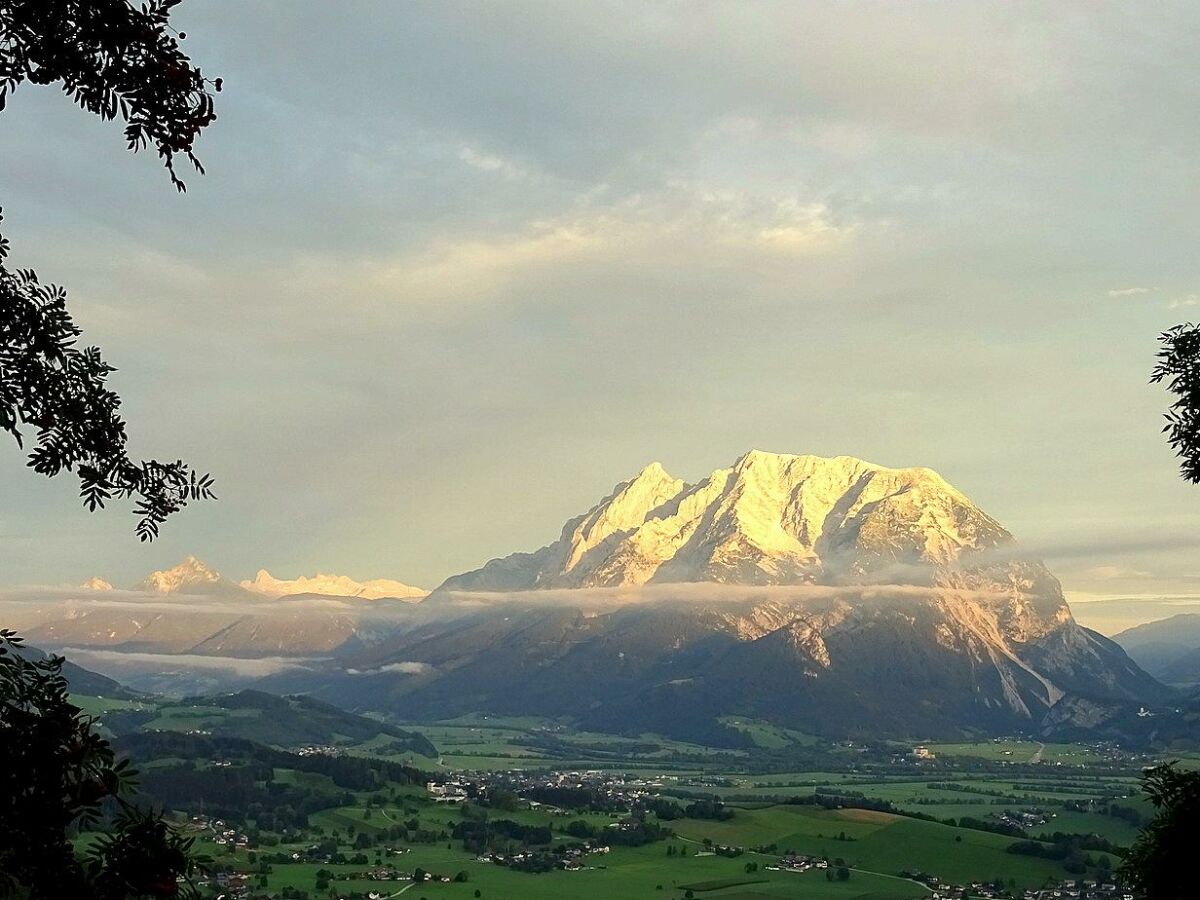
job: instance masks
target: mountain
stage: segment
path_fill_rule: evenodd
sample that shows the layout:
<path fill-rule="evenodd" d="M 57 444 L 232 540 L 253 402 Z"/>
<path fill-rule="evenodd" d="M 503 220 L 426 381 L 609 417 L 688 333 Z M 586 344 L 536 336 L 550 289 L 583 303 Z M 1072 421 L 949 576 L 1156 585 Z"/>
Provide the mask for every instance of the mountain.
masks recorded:
<path fill-rule="evenodd" d="M 1134 627 L 1117 634 L 1114 639 L 1130 656 L 1155 677 L 1172 684 L 1200 684 L 1200 614 L 1184 613 Z"/>
<path fill-rule="evenodd" d="M 653 462 L 583 515 L 567 521 L 557 541 L 531 553 L 518 553 L 492 561 L 480 569 L 447 579 L 438 591 L 502 591 L 694 582 L 745 584 L 809 584 L 871 577 L 908 580 L 904 566 L 945 567 L 970 554 L 1010 544 L 1010 534 L 930 469 L 889 469 L 849 457 L 825 458 L 750 451 L 729 468 L 718 469 L 696 485 L 687 485 Z"/>
<path fill-rule="evenodd" d="M 64 659 L 61 669 L 62 674 L 68 683 L 69 691 L 74 694 L 104 697 L 110 699 L 134 699 L 140 696 L 114 679 L 80 666 L 68 659 Z M 44 660 L 50 655 L 41 649 L 23 644 L 20 649 L 21 656 L 32 661 Z"/>
<path fill-rule="evenodd" d="M 237 585 L 192 555 L 173 568 L 152 573 L 128 591 L 95 590 L 34 593 L 1 598 L 3 619 L 39 644 L 56 649 L 103 651 L 126 654 L 128 659 L 112 661 L 112 670 L 124 676 L 138 655 L 161 654 L 248 659 L 332 654 L 348 642 L 358 646 L 365 639 L 390 631 L 390 619 L 402 619 L 413 603 L 362 603 L 363 595 L 373 596 L 380 585 L 401 585 L 397 582 L 350 583 L 348 579 L 326 576 L 289 582 L 277 581 L 263 571 L 256 581 L 260 588 L 277 585 L 337 590 L 348 586 L 351 592 L 346 596 L 323 593 L 285 593 L 285 601 Z M 150 670 L 169 664 L 146 658 L 144 665 Z"/>
<path fill-rule="evenodd" d="M 403 599 L 421 599 L 428 595 L 429 591 L 392 580 L 378 579 L 359 582 L 346 576 L 318 573 L 312 577 L 302 576 L 296 579 L 278 579 L 262 568 L 253 580 L 240 581 L 240 586 L 249 591 L 275 598 L 301 594 L 309 594 L 340 597 L 355 597 L 372 600 L 388 598 Z"/>
<path fill-rule="evenodd" d="M 849 457 L 827 458 L 751 452 L 691 486 L 652 463 L 560 529 L 557 539 L 537 550 L 507 556 L 448 579 L 421 602 L 362 602 L 356 581 L 350 597 L 313 594 L 311 588 L 342 589 L 336 576 L 283 581 L 263 572 L 251 584 L 272 594 L 301 587 L 309 592 L 277 601 L 228 581 L 193 558 L 144 582 L 138 595 L 71 594 L 52 604 L 39 595 L 5 610 L 7 618 L 44 646 L 90 648 L 93 666 L 108 665 L 133 684 L 129 662 L 145 674 L 190 667 L 215 683 L 251 685 L 278 693 L 308 693 L 346 708 L 416 719 L 476 712 L 567 717 L 593 729 L 637 734 L 646 731 L 710 740 L 723 716 L 742 715 L 829 736 L 924 738 L 994 734 L 1145 734 L 1143 707 L 1163 722 L 1177 696 L 1141 669 L 1118 644 L 1077 623 L 1052 572 L 1023 552 L 1010 533 L 938 474 L 926 468 L 891 469 Z"/>
<path fill-rule="evenodd" d="M 1075 623 L 1058 582 L 1041 562 L 1023 557 L 1009 532 L 929 468 L 889 469 L 849 457 L 825 458 L 752 452 L 694 485 L 685 485 L 654 462 L 562 528 L 558 540 L 531 553 L 517 553 L 445 581 L 421 606 L 467 609 L 455 619 L 430 619 L 350 657 L 354 676 L 307 674 L 305 688 L 338 703 L 414 716 L 449 716 L 472 711 L 573 717 L 589 727 L 621 732 L 655 731 L 682 736 L 710 734 L 720 715 L 749 715 L 807 731 L 840 736 L 917 736 L 1014 733 L 1086 727 L 1129 707 L 1165 703 L 1170 693 L 1131 661 L 1117 644 Z"/>
<path fill-rule="evenodd" d="M 1122 631 L 1113 638 L 1147 672 L 1169 684 L 1200 684 L 1200 613 L 1182 613 Z"/>
<path fill-rule="evenodd" d="M 153 572 L 140 582 L 131 587 L 133 591 L 149 593 L 238 597 L 252 597 L 249 592 L 229 580 L 194 556 L 189 555 L 181 563 L 170 569 Z"/>

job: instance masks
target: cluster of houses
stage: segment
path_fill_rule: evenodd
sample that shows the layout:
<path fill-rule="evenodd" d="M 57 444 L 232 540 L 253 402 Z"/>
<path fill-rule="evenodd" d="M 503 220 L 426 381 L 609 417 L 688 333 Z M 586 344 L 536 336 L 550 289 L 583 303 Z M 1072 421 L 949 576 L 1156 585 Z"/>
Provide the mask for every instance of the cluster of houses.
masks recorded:
<path fill-rule="evenodd" d="M 1020 810 L 1005 810 L 999 813 L 993 813 L 988 817 L 1004 825 L 1025 830 L 1046 825 L 1050 818 L 1054 818 L 1056 814 L 1037 808 L 1031 808 Z"/>
<path fill-rule="evenodd" d="M 292 752 L 301 757 L 316 756 L 325 756 L 336 757 L 341 755 L 341 749 L 332 745 L 308 745 L 296 748 Z"/>
<path fill-rule="evenodd" d="M 1134 900 L 1133 894 L 1116 884 L 1082 880 L 1064 882 L 1060 885 L 1046 890 L 1025 892 L 1027 900 Z"/>
<path fill-rule="evenodd" d="M 203 877 L 197 883 L 197 887 L 203 888 L 215 886 L 217 900 L 241 900 L 248 895 L 250 887 L 248 874 L 234 872 L 218 872 L 213 876 L 212 883 Z"/>
<path fill-rule="evenodd" d="M 528 773 L 518 772 L 504 773 L 496 785 L 519 792 L 537 787 L 591 789 L 621 805 L 631 807 L 642 801 L 660 796 L 666 780 L 683 782 L 669 776 L 652 779 L 604 770 L 569 770 L 546 773 Z M 489 778 L 495 782 L 499 773 L 493 773 Z M 530 806 L 540 805 L 535 802 Z"/>
<path fill-rule="evenodd" d="M 1080 879 L 1064 881 L 1053 886 L 1024 890 L 1021 900 L 1134 900 L 1134 896 L 1124 888 L 1114 883 Z M 1010 896 L 1009 892 L 1001 886 L 989 883 L 976 882 L 966 885 L 953 884 L 934 876 L 919 872 L 901 872 L 902 876 L 926 885 L 932 891 L 929 900 L 963 900 L 967 898 L 999 899 Z"/>
<path fill-rule="evenodd" d="M 799 855 L 788 855 L 781 858 L 776 864 L 765 866 L 766 870 L 799 873 L 815 869 L 827 869 L 829 865 L 828 859 Z"/>
<path fill-rule="evenodd" d="M 460 773 L 455 780 L 440 783 L 430 782 L 425 786 L 430 798 L 436 802 L 449 804 L 460 803 L 495 789 L 507 790 L 519 794 L 538 788 L 559 788 L 590 789 L 622 806 L 630 808 L 642 801 L 660 796 L 666 781 L 700 785 L 701 779 L 682 780 L 668 776 L 651 779 L 602 770 L 571 770 L 567 771 L 539 772 L 508 771 L 502 772 L 476 771 Z M 565 816 L 571 814 L 536 800 L 527 800 L 529 807 L 557 813 Z"/>
<path fill-rule="evenodd" d="M 597 844 L 587 841 L 581 846 L 566 848 L 553 853 L 555 867 L 567 871 L 579 871 L 593 867 L 585 864 L 587 855 L 606 855 L 611 851 L 608 845 Z M 508 855 L 490 852 L 486 852 L 476 857 L 476 861 L 483 863 L 490 863 L 502 866 L 518 867 L 537 856 L 547 856 L 544 852 L 523 851 Z"/>
<path fill-rule="evenodd" d="M 469 798 L 468 783 L 461 781 L 455 780 L 443 783 L 430 782 L 426 784 L 426 789 L 431 799 L 438 803 L 456 804 L 465 802 Z"/>
<path fill-rule="evenodd" d="M 744 848 L 735 845 L 715 844 L 706 844 L 705 849 L 695 852 L 694 856 L 699 857 L 712 856 L 735 857 L 740 856 L 745 852 Z"/>
<path fill-rule="evenodd" d="M 193 815 L 189 822 L 190 828 L 196 831 L 207 832 L 211 835 L 213 842 L 219 846 L 241 849 L 247 848 L 249 844 L 249 836 L 229 826 L 223 819 L 212 819 L 203 815 Z"/>
<path fill-rule="evenodd" d="M 295 850 L 286 855 L 294 862 L 319 863 L 328 864 L 334 862 L 334 856 L 330 853 L 328 848 L 317 844 L 312 844 L 306 847 Z M 403 855 L 411 852 L 411 848 L 392 848 L 380 848 L 381 852 L 385 852 L 389 855 Z"/>
<path fill-rule="evenodd" d="M 450 883 L 454 880 L 448 875 L 432 873 L 418 869 L 412 872 L 402 871 L 389 866 L 377 866 L 366 870 L 334 873 L 334 878 L 339 881 L 364 881 L 410 883 Z M 379 894 L 368 893 L 368 898 Z"/>

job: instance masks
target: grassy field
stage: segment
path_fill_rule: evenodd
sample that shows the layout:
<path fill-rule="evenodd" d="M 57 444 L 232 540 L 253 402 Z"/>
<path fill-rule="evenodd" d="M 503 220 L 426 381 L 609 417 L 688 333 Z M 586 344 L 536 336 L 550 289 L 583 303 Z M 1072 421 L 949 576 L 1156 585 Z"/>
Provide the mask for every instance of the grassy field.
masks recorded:
<path fill-rule="evenodd" d="M 797 896 L 899 900 L 924 896 L 925 889 L 898 876 L 902 870 L 929 872 L 958 883 L 1000 877 L 1025 889 L 1070 877 L 1058 863 L 1006 853 L 1012 838 L 867 810 L 825 810 L 806 806 L 775 805 L 751 809 L 737 808 L 733 820 L 723 821 L 682 819 L 669 823 L 676 833 L 674 838 L 637 848 L 614 847 L 609 854 L 588 857 L 591 867 L 584 871 L 530 875 L 479 861 L 456 842 L 411 845 L 402 856 L 384 856 L 405 871 L 419 866 L 427 871 L 451 876 L 465 871 L 468 883 L 413 885 L 405 893 L 416 900 L 422 896 L 469 897 L 476 888 L 487 898 L 560 898 L 564 896 L 599 896 L 616 899 L 661 896 L 679 897 L 686 888 L 704 897 Z M 458 810 L 428 803 L 414 790 L 381 809 L 355 805 L 314 813 L 311 824 L 346 842 L 362 831 L 379 839 L 395 822 L 415 816 L 428 829 L 450 828 L 459 817 Z M 786 851 L 841 860 L 852 872 L 848 883 L 828 882 L 824 872 L 792 873 L 765 869 Z M 291 886 L 312 890 L 320 864 L 276 865 L 268 881 L 272 889 Z M 541 810 L 520 810 L 498 814 L 526 824 L 563 824 L 563 819 Z M 743 847 L 748 851 L 735 859 L 705 854 L 705 841 Z M 356 891 L 380 887 L 377 883 L 335 882 L 340 889 Z M 600 828 L 614 817 L 581 816 Z M 327 866 L 333 872 L 360 871 L 364 866 Z M 774 844 L 778 850 L 759 854 L 749 848 Z M 758 871 L 746 873 L 746 862 L 757 862 Z M 666 855 L 668 845 L 688 855 Z"/>
<path fill-rule="evenodd" d="M 1005 850 L 1014 840 L 1005 836 L 865 810 L 822 810 L 810 807 L 781 805 L 759 809 L 741 810 L 728 822 L 694 821 L 688 820 L 672 823 L 677 833 L 694 841 L 707 837 L 715 842 L 751 846 L 775 844 L 782 850 L 791 849 L 803 854 L 843 859 L 852 867 L 883 873 L 920 870 L 957 882 L 1002 876 L 1024 886 L 1040 886 L 1047 878 L 1060 879 L 1070 876 L 1055 862 L 1010 854 Z"/>
<path fill-rule="evenodd" d="M 1023 763 L 1040 762 L 1053 765 L 1058 764 L 1065 766 L 1083 766 L 1101 762 L 1105 758 L 1099 751 L 1082 745 L 1066 744 L 1044 744 L 1031 741 L 993 740 L 973 743 L 939 743 L 927 745 L 930 751 L 938 755 L 950 757 L 965 756 L 992 760 Z"/>
<path fill-rule="evenodd" d="M 720 721 L 724 724 L 737 729 L 748 735 L 759 747 L 770 749 L 778 749 L 792 745 L 810 745 L 816 743 L 818 739 L 805 733 L 756 720 L 739 717 L 724 717 Z"/>
<path fill-rule="evenodd" d="M 466 882 L 412 884 L 360 880 L 334 881 L 338 893 L 378 890 L 387 896 L 404 889 L 404 896 L 413 900 L 440 898 L 473 898 L 477 889 L 486 900 L 561 900 L 565 896 L 605 898 L 609 900 L 645 900 L 656 897 L 681 898 L 686 889 L 706 898 L 804 897 L 816 900 L 908 900 L 925 896 L 928 892 L 918 884 L 894 877 L 854 870 L 848 882 L 829 882 L 822 871 L 797 874 L 761 870 L 750 877 L 744 873 L 745 858 L 731 859 L 714 856 L 667 857 L 662 843 L 639 848 L 617 848 L 597 861 L 595 867 L 575 872 L 553 872 L 535 876 L 479 861 L 471 854 L 441 845 L 418 845 L 400 857 L 389 857 L 403 869 L 420 867 L 429 872 L 454 876 L 460 872 L 466 873 Z M 270 890 L 294 887 L 313 892 L 318 870 L 349 873 L 361 870 L 363 866 L 305 863 L 275 866 L 267 881 Z M 245 850 L 234 855 L 241 867 L 250 868 Z M 696 885 L 727 885 L 707 891 Z M 223 849 L 208 844 L 204 849 L 215 853 Z M 229 854 L 219 853 L 220 858 L 229 859 Z"/>
<path fill-rule="evenodd" d="M 71 702 L 89 715 L 99 717 L 108 712 L 135 709 L 149 708 L 148 704 L 142 703 L 141 701 L 117 699 L 85 695 L 71 694 Z"/>
<path fill-rule="evenodd" d="M 450 770 L 477 769 L 504 769 L 527 770 L 547 767 L 570 768 L 619 767 L 623 770 L 663 771 L 665 758 L 684 756 L 695 760 L 697 769 L 718 755 L 744 755 L 743 751 L 721 750 L 653 735 L 623 736 L 572 729 L 550 720 L 527 717 L 509 717 L 470 715 L 432 723 L 404 722 L 402 727 L 422 734 L 439 748 L 441 767 Z M 674 765 L 666 768 L 676 770 L 680 766 Z"/>

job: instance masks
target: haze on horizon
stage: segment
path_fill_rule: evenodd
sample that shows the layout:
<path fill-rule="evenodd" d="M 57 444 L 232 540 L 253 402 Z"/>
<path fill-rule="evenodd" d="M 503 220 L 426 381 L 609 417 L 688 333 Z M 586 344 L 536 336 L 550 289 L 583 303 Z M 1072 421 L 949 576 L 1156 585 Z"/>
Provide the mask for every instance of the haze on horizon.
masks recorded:
<path fill-rule="evenodd" d="M 373 2 L 342 9 L 309 0 L 244 4 L 214 0 L 180 7 L 188 48 L 226 87 L 198 150 L 209 171 L 177 198 L 152 155 L 129 157 L 114 127 L 80 115 L 58 91 L 25 86 L 10 99 L 0 143 L 10 163 L 0 175 L 14 260 L 67 287 L 75 317 L 116 366 L 136 452 L 184 457 L 217 476 L 220 499 L 173 518 L 152 548 L 137 544 L 123 510 L 82 514 L 71 480 L 44 483 L 14 446 L 0 454 L 0 572 L 4 583 L 68 583 L 98 575 L 126 585 L 193 552 L 239 580 L 264 567 L 283 578 L 323 571 L 430 586 L 503 553 L 545 545 L 561 525 L 653 459 L 692 482 L 754 447 L 934 468 L 1043 556 L 1071 594 L 1154 595 L 1200 593 L 1200 493 L 1183 482 L 1159 432 L 1166 395 L 1146 382 L 1160 330 L 1199 314 L 1200 59 L 1194 53 L 1200 10 L 1191 5 L 961 4 L 827 6 L 812 4 L 493 4 L 476 8 Z"/>

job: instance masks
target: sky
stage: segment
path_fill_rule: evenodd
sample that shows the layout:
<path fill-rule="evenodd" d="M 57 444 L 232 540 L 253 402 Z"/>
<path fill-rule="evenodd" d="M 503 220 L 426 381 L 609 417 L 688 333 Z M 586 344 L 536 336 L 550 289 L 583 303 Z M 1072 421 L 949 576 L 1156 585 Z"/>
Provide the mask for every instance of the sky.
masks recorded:
<path fill-rule="evenodd" d="M 89 117 L 53 88 L 21 86 L 0 117 L 0 198 L 13 263 L 67 287 L 76 319 L 114 365 L 136 454 L 188 460 L 216 477 L 220 499 L 173 518 L 153 546 L 138 545 L 127 508 L 84 513 L 73 481 L 34 476 L 16 447 L 0 448 L 0 583 L 60 584 L 98 575 L 125 585 L 192 552 L 236 579 L 265 567 L 282 578 L 320 570 L 434 586 L 446 576 L 554 539 L 561 526 L 653 459 L 692 482 L 753 448 L 933 467 L 1049 561 L 1071 596 L 1200 594 L 1200 488 L 1184 484 L 1159 431 L 1168 396 L 1147 381 L 1161 330 L 1200 315 L 1200 9 L 1195 4 L 1013 3 L 432 3 L 193 0 L 175 14 L 189 54 L 225 88 L 197 151 L 208 170 L 178 196 L 153 155 L 126 153 L 119 126 Z"/>

